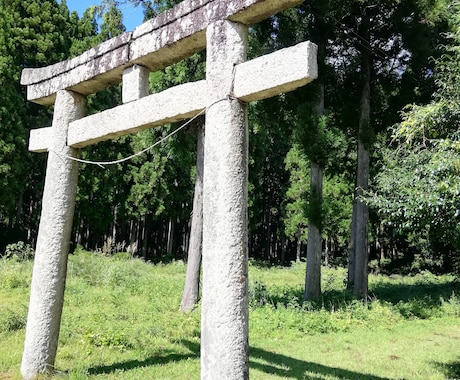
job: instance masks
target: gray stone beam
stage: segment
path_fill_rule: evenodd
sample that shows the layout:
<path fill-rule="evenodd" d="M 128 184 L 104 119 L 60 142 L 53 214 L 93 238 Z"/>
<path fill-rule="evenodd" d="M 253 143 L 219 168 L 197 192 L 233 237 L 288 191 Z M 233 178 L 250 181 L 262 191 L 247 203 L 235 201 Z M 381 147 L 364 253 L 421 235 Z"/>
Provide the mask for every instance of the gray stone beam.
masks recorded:
<path fill-rule="evenodd" d="M 287 93 L 307 84 L 316 79 L 318 75 L 317 58 L 317 46 L 310 42 L 304 42 L 295 46 L 279 50 L 273 53 L 262 56 L 241 64 L 236 67 L 235 73 L 233 95 L 237 98 L 243 101 L 248 102 L 260 100 L 272 97 L 282 93 Z"/>
<path fill-rule="evenodd" d="M 68 144 L 73 147 L 84 147 L 102 141 L 111 139 L 150 128 L 182 120 L 194 116 L 206 107 L 206 81 L 199 81 L 173 87 L 162 92 L 150 95 L 139 100 L 124 104 L 114 108 L 83 118 L 70 124 L 68 139 Z"/>
<path fill-rule="evenodd" d="M 49 105 L 54 103 L 57 91 L 65 88 L 84 95 L 95 93 L 111 85 L 117 84 L 121 82 L 122 74 L 124 69 L 131 65 L 129 62 L 129 42 L 133 33 L 125 33 L 105 42 L 75 58 L 42 68 L 27 68 L 22 71 L 21 84 L 27 86 L 27 99 L 43 105 Z"/>
<path fill-rule="evenodd" d="M 170 88 L 162 92 L 81 119 L 70 124 L 68 140 L 69 145 L 75 147 L 84 147 L 102 141 L 121 136 L 148 128 L 158 126 L 192 117 L 206 107 L 206 86 L 205 81 L 200 81 Z M 295 46 L 278 51 L 235 66 L 233 96 L 246 102 L 264 99 L 283 92 L 289 92 L 312 81 L 317 77 L 316 46 L 310 42 L 304 42 Z M 48 128 L 31 130 L 29 146 L 29 150 L 37 152 L 47 151 L 50 133 Z"/>
<path fill-rule="evenodd" d="M 106 42 L 73 59 L 42 68 L 27 68 L 23 70 L 21 84 L 27 85 L 27 99 L 40 104 L 53 104 L 57 90 L 68 89 L 86 95 L 97 92 L 111 85 L 121 82 L 123 70 L 134 64 L 139 64 L 155 71 L 177 62 L 206 47 L 205 29 L 216 20 L 227 19 L 248 25 L 258 22 L 282 10 L 298 5 L 304 0 L 234 0 L 230 2 L 226 0 L 181 1 L 177 6 L 140 26 L 131 33 L 125 33 Z"/>
<path fill-rule="evenodd" d="M 183 2 L 169 11 L 165 12 L 164 19 L 155 18 L 136 28 L 133 33 L 133 40 L 130 46 L 130 58 L 136 62 L 140 63 L 155 71 L 185 58 L 206 47 L 206 28 L 215 21 L 227 19 L 247 25 L 256 23 L 284 9 L 290 8 L 303 2 L 302 0 L 202 0 L 194 2 Z"/>
<path fill-rule="evenodd" d="M 28 147 L 29 151 L 41 153 L 43 152 L 47 152 L 52 140 L 53 132 L 52 127 L 43 127 L 45 128 L 32 129 L 30 132 L 29 143 Z"/>

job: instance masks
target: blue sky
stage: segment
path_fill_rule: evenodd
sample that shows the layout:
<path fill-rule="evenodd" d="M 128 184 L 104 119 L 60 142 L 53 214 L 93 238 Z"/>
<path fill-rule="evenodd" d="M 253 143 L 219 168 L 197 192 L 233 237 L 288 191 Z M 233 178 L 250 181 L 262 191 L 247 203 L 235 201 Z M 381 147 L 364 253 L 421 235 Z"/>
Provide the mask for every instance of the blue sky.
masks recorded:
<path fill-rule="evenodd" d="M 132 5 L 123 5 L 119 8 L 122 10 L 123 14 L 124 25 L 126 26 L 127 31 L 131 31 L 142 23 L 143 15 L 142 8 L 141 6 L 135 7 Z M 102 1 L 88 0 L 67 0 L 67 5 L 70 12 L 76 10 L 80 16 L 81 16 L 86 9 L 92 5 L 100 5 Z"/>

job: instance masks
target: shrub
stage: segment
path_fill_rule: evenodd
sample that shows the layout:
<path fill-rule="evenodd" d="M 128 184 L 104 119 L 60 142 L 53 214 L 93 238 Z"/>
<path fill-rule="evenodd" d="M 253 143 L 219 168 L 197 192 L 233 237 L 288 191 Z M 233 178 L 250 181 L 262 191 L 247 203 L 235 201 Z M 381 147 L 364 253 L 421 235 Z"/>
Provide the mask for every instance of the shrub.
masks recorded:
<path fill-rule="evenodd" d="M 250 283 L 249 286 L 248 292 L 249 306 L 252 308 L 261 307 L 267 304 L 272 304 L 272 300 L 268 290 L 264 284 L 260 282 L 256 281 L 254 283 Z"/>
<path fill-rule="evenodd" d="M 3 259 L 5 260 L 0 260 L 0 289 L 9 289 L 28 288 L 30 284 L 31 279 L 32 267 L 33 262 L 21 262 L 13 260 L 7 260 Z"/>
<path fill-rule="evenodd" d="M 437 317 L 442 315 L 442 313 L 439 309 L 439 305 L 430 297 L 428 296 L 421 299 L 414 299 L 404 302 L 400 301 L 396 306 L 403 317 L 407 319 L 429 319 Z"/>
<path fill-rule="evenodd" d="M 86 341 L 91 345 L 97 347 L 106 347 L 115 348 L 120 350 L 124 350 L 129 349 L 133 347 L 128 338 L 123 332 L 110 330 L 108 331 L 103 331 L 95 332 L 88 330 L 84 336 L 84 340 Z"/>
<path fill-rule="evenodd" d="M 444 313 L 449 316 L 457 318 L 460 317 L 460 298 L 454 293 L 452 293 L 452 294 L 448 300 L 441 299 L 441 308 Z"/>
<path fill-rule="evenodd" d="M 23 241 L 19 241 L 19 242 L 7 245 L 5 251 L 5 258 L 10 259 L 14 258 L 18 260 L 19 261 L 25 261 L 33 259 L 34 255 L 34 252 L 32 248 L 29 244 L 24 243 Z"/>

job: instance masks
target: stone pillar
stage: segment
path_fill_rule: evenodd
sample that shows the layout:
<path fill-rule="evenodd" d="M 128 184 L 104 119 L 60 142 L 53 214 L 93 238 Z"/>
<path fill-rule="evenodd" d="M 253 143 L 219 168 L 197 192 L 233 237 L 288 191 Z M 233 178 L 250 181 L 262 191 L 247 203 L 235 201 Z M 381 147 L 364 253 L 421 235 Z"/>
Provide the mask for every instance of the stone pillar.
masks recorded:
<path fill-rule="evenodd" d="M 86 100 L 83 96 L 69 91 L 62 90 L 57 93 L 52 129 L 52 139 L 50 143 L 40 223 L 32 278 L 30 300 L 23 357 L 21 367 L 22 376 L 26 379 L 33 379 L 40 373 L 53 371 L 58 341 L 63 303 L 67 266 L 67 261 L 76 194 L 78 171 L 78 164 L 61 156 L 77 156 L 78 150 L 66 146 L 68 125 L 72 121 L 84 116 Z"/>
<path fill-rule="evenodd" d="M 203 217 L 203 284 L 201 342 L 201 379 L 206 380 L 249 379 L 248 350 L 248 265 L 247 261 L 248 247 L 247 188 L 248 184 L 248 139 L 246 106 L 232 96 L 234 73 L 234 66 L 246 60 L 247 40 L 247 26 L 223 20 L 210 25 L 207 29 L 207 69 L 208 107 L 206 118 Z"/>
<path fill-rule="evenodd" d="M 149 95 L 149 69 L 139 65 L 133 65 L 123 71 L 122 82 L 122 102 L 125 103 L 141 99 L 143 97 Z"/>

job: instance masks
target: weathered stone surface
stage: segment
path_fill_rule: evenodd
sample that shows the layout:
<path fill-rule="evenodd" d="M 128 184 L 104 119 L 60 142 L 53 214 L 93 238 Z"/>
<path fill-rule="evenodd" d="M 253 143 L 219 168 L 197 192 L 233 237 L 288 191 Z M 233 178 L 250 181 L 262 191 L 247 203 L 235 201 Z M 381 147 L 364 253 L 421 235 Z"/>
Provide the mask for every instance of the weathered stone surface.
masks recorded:
<path fill-rule="evenodd" d="M 303 86 L 317 78 L 318 72 L 316 59 L 317 53 L 317 49 L 316 45 L 310 42 L 304 42 L 292 47 L 280 50 L 244 63 L 237 66 L 235 72 L 233 95 L 241 100 L 248 102 L 259 100 L 271 97 L 294 90 L 299 87 Z"/>
<path fill-rule="evenodd" d="M 115 50 L 126 45 L 131 40 L 132 32 L 127 32 L 102 43 L 95 47 L 90 49 L 77 57 L 41 68 L 26 68 L 22 71 L 21 84 L 28 85 L 38 83 L 52 78 L 66 72 L 79 66 L 87 63 Z"/>
<path fill-rule="evenodd" d="M 178 19 L 185 17 L 198 9 L 211 2 L 216 0 L 191 0 L 189 1 L 183 1 L 176 5 L 176 6 L 161 13 L 157 16 L 147 21 L 134 29 L 133 34 L 133 39 L 136 39 L 142 36 L 167 25 Z"/>
<path fill-rule="evenodd" d="M 149 93 L 149 70 L 142 66 L 138 65 L 134 65 L 124 70 L 123 74 L 122 97 L 122 102 L 126 103 L 140 99 L 148 95 Z"/>
<path fill-rule="evenodd" d="M 239 64 L 246 59 L 247 26 L 224 20 L 211 25 L 207 31 L 207 77 L 209 106 L 206 117 L 205 154 L 203 212 L 203 283 L 201 341 L 201 380 L 249 379 L 248 346 L 247 246 L 248 242 L 247 192 L 248 182 L 248 139 L 246 106 L 237 100 L 228 96 L 232 93 L 234 65 Z"/>
<path fill-rule="evenodd" d="M 135 102 L 131 105 L 124 105 L 79 120 L 70 124 L 68 144 L 74 147 L 82 147 L 112 138 L 124 135 L 155 126 L 191 117 L 206 107 L 205 93 L 206 87 L 205 82 L 201 81 L 171 88 L 161 93 L 152 95 L 140 102 Z M 310 82 L 317 77 L 316 46 L 310 42 L 304 42 L 292 47 L 284 49 L 278 51 L 235 66 L 234 75 L 228 78 L 229 86 L 233 85 L 231 95 L 245 102 L 260 100 L 285 92 L 291 91 Z M 131 83 L 123 87 L 133 88 L 132 101 L 148 94 L 148 70 L 143 67 L 140 73 L 135 69 L 129 68 L 134 79 L 125 79 Z M 31 130 L 29 150 L 38 152 L 42 152 L 47 150 L 50 133 L 48 129 Z M 143 74 L 147 77 L 142 80 Z"/>
<path fill-rule="evenodd" d="M 89 116 L 71 123 L 69 128 L 68 145 L 75 147 L 82 147 L 142 130 L 192 117 L 206 107 L 206 81 L 198 81 L 170 88 L 162 92 L 150 95 L 141 99 Z"/>
<path fill-rule="evenodd" d="M 73 59 L 43 68 L 24 70 L 21 83 L 27 86 L 27 99 L 42 104 L 53 104 L 57 90 L 68 89 L 86 95 L 99 91 L 110 85 L 119 83 L 124 69 L 134 64 L 140 64 L 155 71 L 177 62 L 206 47 L 205 31 L 209 24 L 221 19 L 229 19 L 248 25 L 259 21 L 275 13 L 298 4 L 304 0 L 234 0 L 230 2 L 226 0 L 201 0 L 197 1 L 184 1 L 172 9 L 140 26 L 132 33 L 126 33 L 102 44 L 86 53 Z"/>
<path fill-rule="evenodd" d="M 229 19 L 248 25 L 262 20 L 282 10 L 300 3 L 304 0 L 235 0 L 231 1 L 221 0 L 200 0 L 202 1 L 183 2 L 171 10 L 167 17 L 150 20 L 135 30 L 133 34 L 133 41 L 130 47 L 130 58 L 148 67 L 153 71 L 160 69 L 187 57 L 205 48 L 206 43 L 205 34 L 206 28 L 212 23 L 218 20 Z M 157 54 L 163 50 L 162 54 Z"/>
<path fill-rule="evenodd" d="M 57 347 L 64 296 L 67 262 L 77 186 L 78 166 L 76 162 L 64 159 L 59 155 L 77 156 L 79 151 L 66 145 L 67 133 L 69 122 L 84 116 L 86 100 L 81 95 L 66 91 L 58 91 L 52 129 L 51 149 L 49 153 L 39 229 L 31 287 L 30 300 L 21 372 L 24 379 L 35 379 L 39 373 L 44 373 L 53 370 Z"/>
<path fill-rule="evenodd" d="M 30 132 L 29 145 L 28 150 L 34 152 L 46 152 L 50 146 L 53 137 L 53 131 L 52 127 L 47 127 L 45 128 L 32 129 Z"/>
<path fill-rule="evenodd" d="M 235 6 L 228 16 L 228 19 L 233 21 L 242 23 L 247 25 L 251 25 L 259 22 L 285 9 L 291 8 L 302 3 L 305 0 L 265 0 L 261 1 L 245 0 L 239 0 L 240 6 L 235 1 Z"/>
<path fill-rule="evenodd" d="M 83 95 L 89 95 L 121 81 L 122 73 L 129 60 L 129 47 L 128 43 L 131 39 L 132 33 L 125 33 L 105 42 L 75 58 L 42 68 L 27 68 L 22 71 L 21 84 L 27 85 L 27 99 L 42 104 L 53 104 L 57 91 L 61 89 L 71 89 Z"/>
<path fill-rule="evenodd" d="M 303 2 L 303 0 L 242 0 L 234 1 L 198 0 L 183 1 L 177 5 L 172 9 L 167 10 L 156 17 L 142 24 L 133 31 L 133 40 L 160 28 L 176 20 L 179 20 L 200 9 L 208 6 L 220 8 L 219 13 L 215 13 L 213 18 L 211 8 L 209 7 L 203 12 L 193 17 L 195 19 L 201 18 L 203 20 L 207 20 L 208 24 L 214 21 L 215 16 L 220 13 L 220 19 L 228 18 L 235 21 L 249 25 L 256 23 L 284 9 L 290 8 Z"/>

